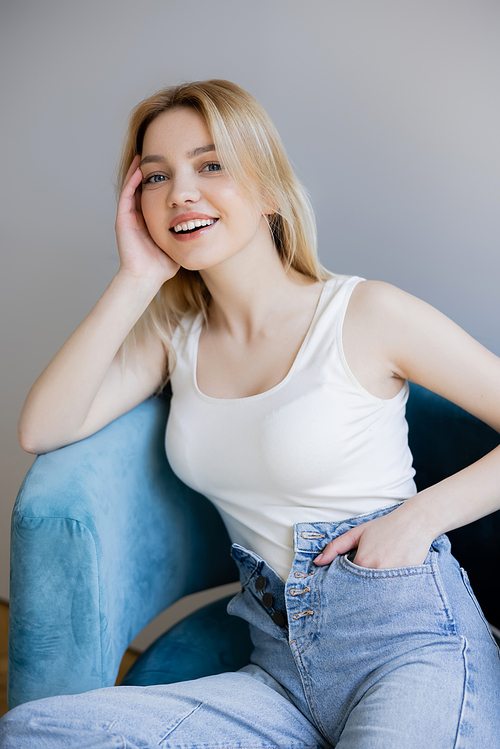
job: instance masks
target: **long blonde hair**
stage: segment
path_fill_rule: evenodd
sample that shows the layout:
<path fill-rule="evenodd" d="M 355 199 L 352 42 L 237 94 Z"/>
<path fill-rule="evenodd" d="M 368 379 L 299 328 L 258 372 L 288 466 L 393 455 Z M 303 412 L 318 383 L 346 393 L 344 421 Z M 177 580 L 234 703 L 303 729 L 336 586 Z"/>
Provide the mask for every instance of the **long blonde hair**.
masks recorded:
<path fill-rule="evenodd" d="M 163 112 L 180 107 L 191 107 L 203 117 L 212 136 L 217 153 L 228 173 L 249 198 L 256 199 L 251 187 L 257 183 L 261 194 L 276 212 L 267 218 L 277 251 L 286 270 L 292 268 L 304 275 L 317 280 L 325 280 L 331 275 L 318 263 L 315 220 L 311 205 L 306 193 L 296 176 L 276 128 L 263 108 L 251 95 L 232 82 L 215 79 L 188 83 L 163 89 L 139 103 L 132 112 L 119 166 L 117 185 L 121 191 L 128 170 L 135 156 L 141 154 L 145 132 L 152 121 Z M 160 337 L 173 364 L 171 340 L 174 330 L 183 316 L 189 311 L 200 312 L 207 318 L 210 295 L 199 272 L 180 268 L 176 275 L 164 284 L 128 337 L 122 350 L 126 357 L 131 344 L 136 344 L 152 333 Z"/>

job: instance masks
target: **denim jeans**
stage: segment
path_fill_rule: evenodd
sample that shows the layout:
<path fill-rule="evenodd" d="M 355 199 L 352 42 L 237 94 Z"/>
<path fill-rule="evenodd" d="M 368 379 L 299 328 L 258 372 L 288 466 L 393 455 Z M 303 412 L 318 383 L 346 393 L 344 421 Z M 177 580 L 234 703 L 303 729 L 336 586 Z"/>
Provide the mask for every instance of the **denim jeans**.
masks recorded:
<path fill-rule="evenodd" d="M 144 748 L 157 746 L 180 749 L 296 749 L 334 747 L 341 749 L 500 749 L 500 654 L 469 585 L 467 577 L 451 554 L 447 536 L 437 537 L 423 565 L 398 569 L 369 569 L 354 565 L 351 554 L 338 557 L 328 566 L 316 567 L 312 560 L 329 541 L 358 524 L 391 511 L 394 507 L 338 523 L 297 523 L 294 533 L 295 560 L 286 584 L 258 555 L 234 544 L 232 554 L 239 567 L 242 591 L 231 600 L 228 611 L 249 621 L 254 648 L 251 664 L 239 671 L 176 684 L 147 687 L 114 687 L 77 695 L 48 698 L 17 707 L 0 721 L 0 749 Z"/>

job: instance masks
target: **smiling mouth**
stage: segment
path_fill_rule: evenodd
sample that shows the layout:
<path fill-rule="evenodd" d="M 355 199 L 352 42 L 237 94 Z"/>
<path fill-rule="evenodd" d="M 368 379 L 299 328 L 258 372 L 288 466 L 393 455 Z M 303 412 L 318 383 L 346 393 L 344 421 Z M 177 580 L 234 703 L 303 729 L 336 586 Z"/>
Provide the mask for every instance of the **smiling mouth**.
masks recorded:
<path fill-rule="evenodd" d="M 196 219 L 185 222 L 180 223 L 171 228 L 170 231 L 176 234 L 187 234 L 192 233 L 198 230 L 198 229 L 210 226 L 216 223 L 219 220 L 216 218 L 214 219 Z"/>

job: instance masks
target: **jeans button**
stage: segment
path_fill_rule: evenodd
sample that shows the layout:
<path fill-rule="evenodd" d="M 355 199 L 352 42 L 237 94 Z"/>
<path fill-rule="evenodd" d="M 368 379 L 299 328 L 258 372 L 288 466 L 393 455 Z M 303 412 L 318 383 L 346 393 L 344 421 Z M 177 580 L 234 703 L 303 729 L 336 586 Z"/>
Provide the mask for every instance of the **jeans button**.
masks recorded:
<path fill-rule="evenodd" d="M 273 621 L 279 626 L 284 627 L 286 622 L 285 617 L 283 613 L 279 611 L 275 611 L 274 613 L 273 611 L 272 617 Z"/>
<path fill-rule="evenodd" d="M 255 587 L 257 591 L 261 591 L 265 588 L 267 584 L 267 579 L 263 576 L 258 576 L 255 582 Z"/>
<path fill-rule="evenodd" d="M 264 593 L 262 598 L 262 602 L 265 607 L 268 608 L 272 607 L 274 600 L 273 596 L 269 593 Z"/>

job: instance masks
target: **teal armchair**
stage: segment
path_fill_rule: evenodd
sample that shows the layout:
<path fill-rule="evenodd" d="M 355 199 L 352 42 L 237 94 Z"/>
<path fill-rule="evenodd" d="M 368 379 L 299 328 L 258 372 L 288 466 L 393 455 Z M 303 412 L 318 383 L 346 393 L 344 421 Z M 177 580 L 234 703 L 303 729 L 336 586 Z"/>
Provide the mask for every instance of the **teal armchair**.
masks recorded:
<path fill-rule="evenodd" d="M 229 555 L 230 542 L 220 517 L 209 501 L 183 484 L 172 472 L 164 453 L 164 437 L 170 399 L 168 395 L 147 401 L 87 439 L 37 458 L 21 487 L 12 515 L 10 622 L 8 696 L 9 707 L 51 695 L 77 693 L 114 684 L 124 650 L 147 623 L 176 600 L 188 594 L 237 580 L 236 568 Z M 169 630 L 137 660 L 123 683 L 141 685 L 173 682 L 239 668 L 249 661 L 251 646 L 246 623 L 226 614 L 227 600 L 212 603 Z M 421 489 L 464 467 L 500 443 L 500 435 L 452 404 L 413 384 L 407 410 L 417 483 Z M 466 569 L 489 621 L 500 628 L 499 574 L 500 570 L 500 511 L 451 534 L 454 551 Z"/>

